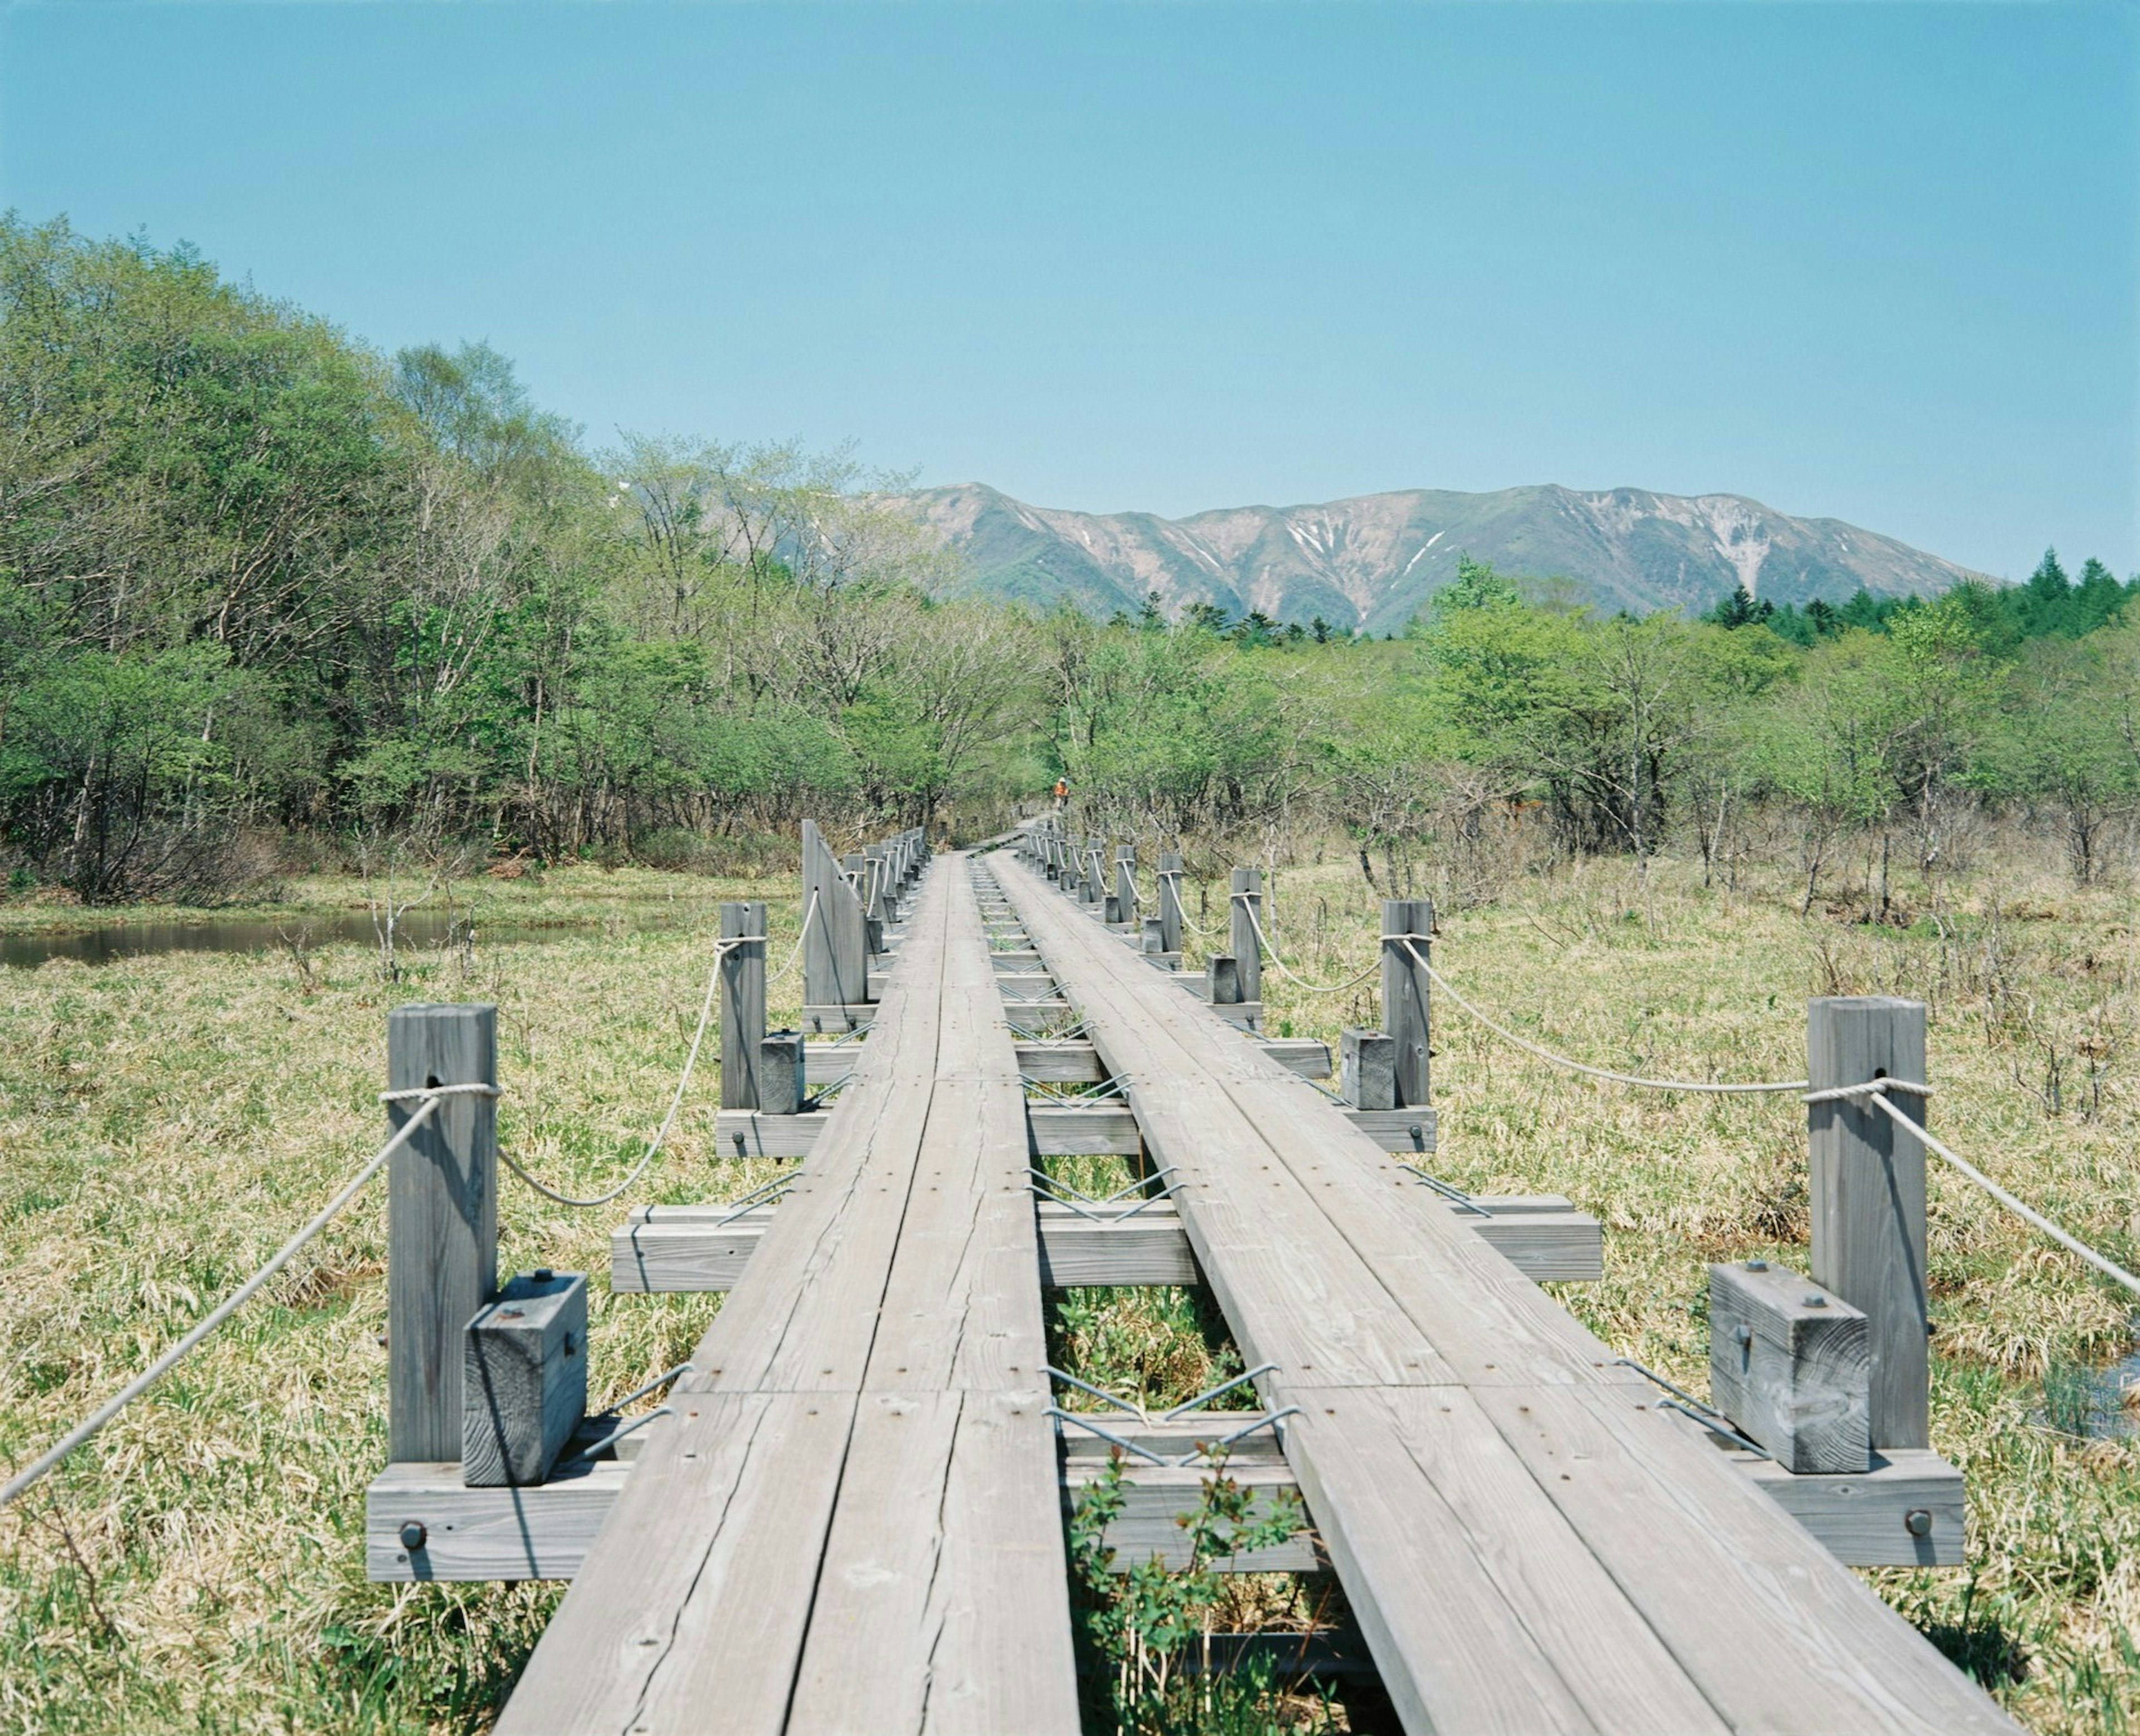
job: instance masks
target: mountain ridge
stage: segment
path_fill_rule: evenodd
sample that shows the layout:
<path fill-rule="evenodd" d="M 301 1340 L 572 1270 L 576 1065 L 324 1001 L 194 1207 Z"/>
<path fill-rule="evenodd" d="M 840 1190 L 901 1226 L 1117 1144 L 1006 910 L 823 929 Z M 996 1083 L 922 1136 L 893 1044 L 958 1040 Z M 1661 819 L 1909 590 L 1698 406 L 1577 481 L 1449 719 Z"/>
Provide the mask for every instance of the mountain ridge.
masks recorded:
<path fill-rule="evenodd" d="M 1744 582 L 1756 596 L 1802 605 L 1816 596 L 1839 604 L 1862 586 L 1880 596 L 1928 593 L 1983 574 L 1833 517 L 1793 517 L 1740 495 L 1674 496 L 1630 488 L 1586 491 L 1546 483 L 1478 493 L 1425 489 L 1389 491 L 1293 507 L 1226 507 L 1171 519 L 1151 512 L 1092 513 L 1034 506 L 978 482 L 908 492 L 887 499 L 935 529 L 965 562 L 965 590 L 1048 606 L 1066 599 L 1096 615 L 1138 609 L 1151 591 L 1171 615 L 1198 602 L 1303 623 L 1317 615 L 1337 625 L 1376 633 L 1399 630 L 1466 555 L 1513 573 L 1570 579 L 1582 600 L 1605 608 L 1701 613 Z"/>

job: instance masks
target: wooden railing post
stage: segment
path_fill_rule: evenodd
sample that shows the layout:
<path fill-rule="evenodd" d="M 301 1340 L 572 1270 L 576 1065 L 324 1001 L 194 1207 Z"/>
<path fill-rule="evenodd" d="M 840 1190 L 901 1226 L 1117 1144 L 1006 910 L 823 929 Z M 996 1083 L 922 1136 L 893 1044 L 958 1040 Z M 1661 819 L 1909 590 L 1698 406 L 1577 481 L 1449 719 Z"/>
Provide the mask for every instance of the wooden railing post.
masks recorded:
<path fill-rule="evenodd" d="M 852 1007 L 869 1002 L 867 927 L 866 915 L 856 893 L 813 821 L 802 821 L 803 890 L 806 916 L 813 895 L 817 901 L 816 915 L 804 944 L 805 1005 L 823 1008 Z"/>
<path fill-rule="evenodd" d="M 1261 871 L 1254 868 L 1236 868 L 1232 870 L 1230 903 L 1230 944 L 1235 959 L 1242 1001 L 1260 1001 L 1260 947 L 1257 923 L 1261 915 Z"/>
<path fill-rule="evenodd" d="M 1384 900 L 1382 905 L 1384 936 L 1421 936 L 1410 943 L 1417 955 L 1401 940 L 1385 939 L 1382 946 L 1380 980 L 1383 1029 L 1394 1040 L 1396 1106 L 1426 1106 L 1431 1103 L 1430 1044 L 1430 985 L 1425 962 L 1434 914 L 1431 900 Z"/>
<path fill-rule="evenodd" d="M 1117 846 L 1115 853 L 1115 896 L 1117 906 L 1117 921 L 1126 925 L 1136 926 L 1138 920 L 1139 903 L 1134 874 L 1137 852 L 1133 843 Z"/>
<path fill-rule="evenodd" d="M 388 1349 L 389 1376 L 389 1459 L 395 1463 L 459 1460 L 464 1446 L 464 1329 L 496 1291 L 496 1104 L 493 1096 L 467 1092 L 443 1097 L 425 1123 L 389 1160 Z M 388 1024 L 388 1086 L 395 1092 L 443 1085 L 497 1085 L 495 1007 L 486 1004 L 412 1004 L 391 1010 Z M 397 1130 L 420 1106 L 420 1100 L 404 1100 L 388 1105 L 389 1131 Z"/>
<path fill-rule="evenodd" d="M 1924 1150 L 1869 1100 L 1833 1100 L 1809 1104 L 1812 1277 L 1868 1317 L 1871 1347 L 1870 1431 L 1874 1449 L 1929 1447 L 1929 1376 L 1925 1158 Z M 1886 997 L 1816 998 L 1809 1003 L 1808 1076 L 1814 1091 L 1886 1077 L 1926 1084 L 1926 1013 L 1922 1003 Z M 1924 1123 L 1924 1099 L 1897 1091 L 1888 1098 L 1912 1120 Z"/>
<path fill-rule="evenodd" d="M 1083 859 L 1085 875 L 1080 901 L 1088 905 L 1103 907 L 1106 893 L 1104 872 L 1102 865 L 1105 846 L 1105 840 L 1087 837 Z"/>
<path fill-rule="evenodd" d="M 1161 928 L 1161 952 L 1177 955 L 1181 952 L 1182 920 L 1179 876 L 1182 868 L 1182 858 L 1178 852 L 1164 852 L 1160 856 L 1158 864 L 1159 881 L 1158 899 Z"/>
<path fill-rule="evenodd" d="M 760 1044 L 766 1031 L 766 907 L 763 902 L 724 901 L 719 907 L 719 934 L 723 939 L 740 939 L 747 943 L 724 952 L 719 966 L 719 1013 L 721 1045 L 719 1090 L 721 1108 L 751 1110 L 760 1107 L 759 1067 Z"/>

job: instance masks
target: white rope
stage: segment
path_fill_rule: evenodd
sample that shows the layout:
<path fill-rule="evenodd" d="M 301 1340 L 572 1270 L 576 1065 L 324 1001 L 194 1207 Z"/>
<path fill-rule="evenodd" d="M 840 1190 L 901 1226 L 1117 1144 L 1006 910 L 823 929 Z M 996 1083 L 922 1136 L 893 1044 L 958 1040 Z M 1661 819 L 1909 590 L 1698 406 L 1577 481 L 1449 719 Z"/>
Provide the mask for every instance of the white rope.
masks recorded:
<path fill-rule="evenodd" d="M 1236 895 L 1242 901 L 1258 939 L 1269 960 L 1280 973 L 1307 992 L 1320 994 L 1332 994 L 1348 992 L 1376 974 L 1380 968 L 1379 961 L 1352 979 L 1336 985 L 1323 985 L 1310 983 L 1297 975 L 1279 955 L 1261 923 L 1254 904 L 1248 901 L 1245 895 Z"/>
<path fill-rule="evenodd" d="M 1177 913 L 1180 919 L 1191 931 L 1200 938 L 1208 939 L 1216 938 L 1212 932 L 1205 929 L 1189 916 L 1181 898 L 1179 883 L 1183 877 L 1180 870 L 1155 870 L 1158 879 L 1176 880 L 1175 901 Z"/>
<path fill-rule="evenodd" d="M 577 1209 L 589 1209 L 610 1203 L 635 1184 L 662 1149 L 685 1095 L 716 1003 L 721 962 L 728 952 L 763 937 L 731 937 L 717 942 L 697 1024 L 680 1076 L 665 1117 L 641 1159 L 621 1182 L 603 1194 L 588 1199 L 568 1196 L 547 1185 L 525 1170 L 501 1147 L 497 1154 L 510 1171 L 536 1192 L 559 1204 Z"/>
<path fill-rule="evenodd" d="M 779 970 L 768 975 L 768 983 L 783 980 L 802 959 L 804 943 L 812 924 L 816 919 L 822 889 L 813 888 L 793 950 Z"/>
<path fill-rule="evenodd" d="M 1401 944 L 1426 972 L 1433 983 L 1470 1016 L 1505 1040 L 1555 1065 L 1607 1081 L 1649 1089 L 1720 1095 L 1803 1093 L 1809 1089 L 1809 1081 L 1774 1081 L 1741 1084 L 1663 1080 L 1623 1073 L 1586 1064 L 1542 1047 L 1503 1026 L 1464 998 L 1431 964 L 1416 943 L 1428 937 L 1404 934 L 1386 934 L 1380 938 Z"/>
<path fill-rule="evenodd" d="M 464 1094 L 496 1094 L 495 1086 L 463 1084 L 381 1093 L 384 1101 L 423 1100 L 405 1122 L 326 1205 L 236 1290 L 144 1371 L 0 1488 L 0 1507 L 5 1507 L 29 1489 L 171 1369 L 271 1279 L 335 1217 L 404 1144 L 429 1119 L 444 1096 Z"/>
<path fill-rule="evenodd" d="M 1865 1083 L 1808 1095 L 1809 1103 L 1843 1097 L 1862 1098 L 1879 1108 L 1889 1119 L 1995 1199 L 1998 1203 L 2131 1292 L 2140 1295 L 2140 1278 L 2085 1244 L 2029 1206 L 1976 1169 L 1893 1104 L 1885 1093 L 1891 1090 L 1921 1094 L 1926 1088 L 1913 1082 L 1879 1078 Z"/>

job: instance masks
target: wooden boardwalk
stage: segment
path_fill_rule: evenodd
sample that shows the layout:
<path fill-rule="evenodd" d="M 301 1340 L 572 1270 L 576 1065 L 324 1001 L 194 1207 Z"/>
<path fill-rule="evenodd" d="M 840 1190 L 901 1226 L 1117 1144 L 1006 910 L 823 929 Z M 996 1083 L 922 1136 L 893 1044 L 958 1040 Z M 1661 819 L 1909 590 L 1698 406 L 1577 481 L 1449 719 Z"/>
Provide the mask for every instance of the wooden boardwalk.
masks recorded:
<path fill-rule="evenodd" d="M 504 1712 L 500 1736 L 901 1731 L 1073 1736 L 1078 1727 L 1053 1430 L 1050 1423 L 1022 1085 L 964 857 L 932 864 L 850 1084 L 671 1401 L 679 1420 L 650 1439 Z"/>
<path fill-rule="evenodd" d="M 1459 1214 L 1303 1078 L 1303 1057 L 1228 1022 L 1008 854 L 935 859 L 915 895 L 898 966 L 867 1013 L 845 1088 L 829 1113 L 735 1124 L 806 1154 L 799 1181 L 715 1246 L 682 1214 L 641 1214 L 618 1235 L 617 1287 L 734 1287 L 636 1464 L 606 1472 L 610 1510 L 499 1724 L 501 1734 L 965 1732 L 1033 1736 L 1077 1730 L 1061 1493 L 1097 1463 L 1092 1441 L 1058 1442 L 1044 1364 L 1042 1283 L 1198 1279 L 1210 1287 L 1279 1423 L 1244 1456 L 1259 1483 L 1297 1487 L 1406 1729 L 1487 1736 L 2012 1733 L 1999 1710 L 1771 1499 Z M 1140 1150 L 1171 1170 L 1171 1199 L 1117 1231 L 1034 1201 L 1026 1165 L 1045 1150 Z M 1120 1079 L 1122 1101 L 1077 1108 L 1028 1102 L 1020 1067 L 1075 1080 Z M 1148 1474 L 1146 1537 L 1162 1536 L 1193 1473 Z M 1078 1042 L 1035 1043 L 1012 1028 L 1059 1006 L 1084 1025 Z M 1314 1558 L 1289 1545 L 1274 1565 Z"/>
<path fill-rule="evenodd" d="M 1542 1733 L 1987 1733 L 2015 1728 L 1982 1693 L 1699 1436 L 1656 1407 L 1652 1390 L 1329 1105 L 1007 853 L 990 859 L 1027 929 L 1126 1092 L 1152 1158 L 1176 1170 L 1177 1206 L 1200 1265 L 1249 1363 L 1278 1365 L 1258 1385 L 1268 1405 L 1299 1408 L 1284 1428 L 1284 1449 L 1399 1713 L 1410 1731 Z"/>

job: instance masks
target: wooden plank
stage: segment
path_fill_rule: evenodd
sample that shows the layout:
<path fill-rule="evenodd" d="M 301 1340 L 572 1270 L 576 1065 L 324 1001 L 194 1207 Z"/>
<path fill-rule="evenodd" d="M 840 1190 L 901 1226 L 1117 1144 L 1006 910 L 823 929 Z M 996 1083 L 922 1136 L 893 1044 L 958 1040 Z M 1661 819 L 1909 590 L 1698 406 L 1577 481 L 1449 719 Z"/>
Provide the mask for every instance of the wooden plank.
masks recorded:
<path fill-rule="evenodd" d="M 1966 1497 L 1962 1473 L 1931 1449 L 1897 1449 L 1885 1454 L 1875 1452 L 1868 1472 L 1847 1474 L 1793 1474 L 1771 1460 L 1743 1452 L 1725 1455 L 1735 1470 L 1769 1496 L 1841 1561 L 1856 1567 L 1957 1567 L 1965 1564 Z"/>
<path fill-rule="evenodd" d="M 731 1208 L 665 1206 L 643 1209 L 611 1236 L 611 1285 L 617 1292 L 717 1292 L 731 1288 L 763 1238 L 775 1208 L 762 1208 L 727 1222 Z M 1186 1233 L 1171 1204 L 1156 1204 L 1115 1222 L 1097 1222 L 1064 1205 L 1040 1202 L 1038 1208 L 1041 1279 L 1047 1287 L 1195 1285 L 1202 1282 Z M 1485 1239 L 1534 1282 L 1594 1282 L 1602 1277 L 1602 1237 L 1596 1219 L 1569 1209 L 1558 1196 L 1480 1198 L 1495 1209 L 1486 1219 L 1448 1207 L 1461 1225 Z"/>
<path fill-rule="evenodd" d="M 389 1160 L 388 1363 L 390 1461 L 434 1462 L 459 1455 L 464 1424 L 464 1327 L 494 1292 L 496 1280 L 496 1117 L 494 1096 L 469 1092 L 443 1097 L 423 1125 Z M 439 1085 L 496 1084 L 495 1008 L 491 1006 L 411 1004 L 392 1010 L 388 1019 L 389 1089 L 398 1092 Z M 420 1106 L 405 1100 L 388 1105 L 389 1130 L 398 1131 Z"/>
<path fill-rule="evenodd" d="M 2016 1727 L 1983 1694 L 1774 1503 L 1748 1500 L 1756 1488 L 1677 1419 L 1637 1395 L 1574 1385 L 1555 1387 L 1475 1389 L 1475 1396 L 1607 1571 L 1734 1729 L 1884 1736 L 1954 1736 L 1995 1732 L 2013 1736 Z"/>
<path fill-rule="evenodd" d="M 679 1420 L 649 1425 L 659 1434 L 632 1467 L 601 1532 L 499 1717 L 498 1736 L 584 1736 L 588 1730 L 629 1729 L 656 1736 L 780 1730 L 822 1557 L 819 1546 L 846 1461 L 855 1399 L 839 1393 L 704 1392 L 683 1396 Z"/>
<path fill-rule="evenodd" d="M 1789 1268 L 1752 1262 L 1713 1264 L 1709 1272 L 1711 1403 L 1740 1430 L 1793 1473 L 1863 1473 L 1870 1468 L 1868 1408 L 1870 1371 L 1867 1325 L 1863 1314 Z"/>
<path fill-rule="evenodd" d="M 372 1581 L 472 1582 L 571 1578 L 576 1574 L 622 1488 L 629 1465 L 610 1459 L 562 1468 L 543 1485 L 524 1488 L 467 1487 L 458 1461 L 390 1464 L 366 1490 L 366 1577 Z M 403 1538 L 404 1528 L 414 1526 L 422 1542 L 412 1549 Z"/>
<path fill-rule="evenodd" d="M 1513 1455 L 1475 1400 L 1460 1389 L 1295 1392 L 1307 1415 L 1288 1426 L 1286 1447 L 1394 1703 L 1412 1730 L 1722 1732 L 1727 1728 L 1553 1503 Z"/>

